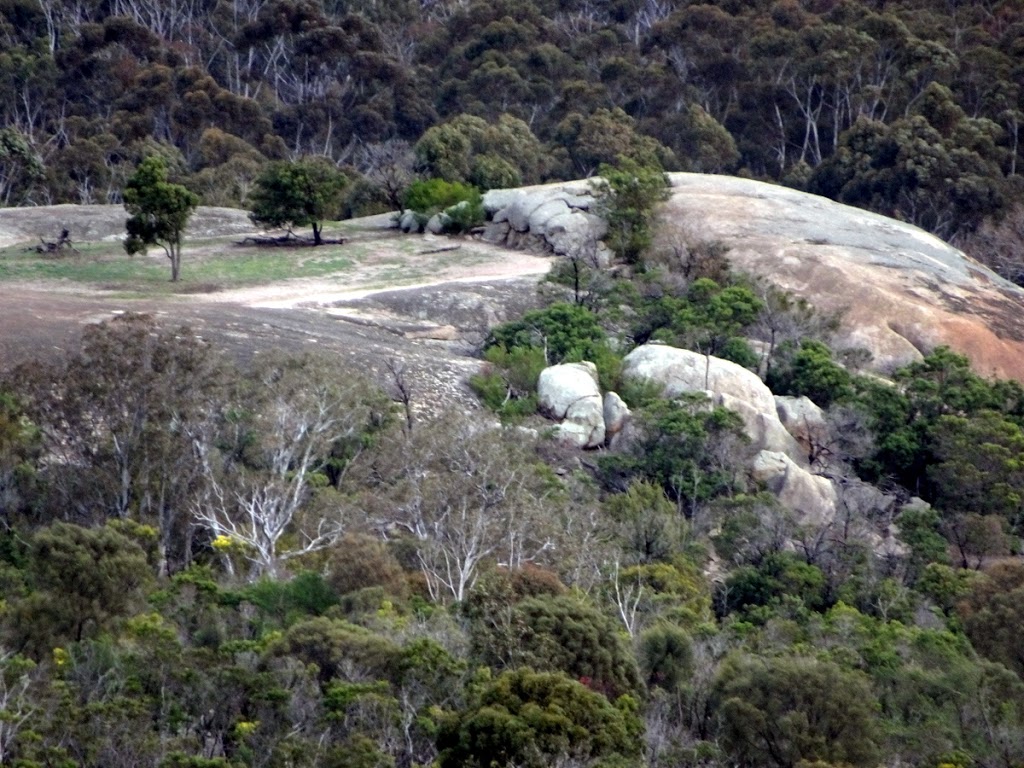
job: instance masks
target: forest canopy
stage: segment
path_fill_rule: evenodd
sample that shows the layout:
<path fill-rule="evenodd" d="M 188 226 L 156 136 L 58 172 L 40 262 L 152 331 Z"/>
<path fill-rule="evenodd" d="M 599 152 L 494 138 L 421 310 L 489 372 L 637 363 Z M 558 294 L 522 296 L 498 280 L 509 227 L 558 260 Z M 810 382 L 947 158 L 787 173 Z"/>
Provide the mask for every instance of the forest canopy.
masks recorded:
<path fill-rule="evenodd" d="M 6 592 L 0 616 L 0 761 L 22 768 L 49 766 L 192 768 L 439 765 L 724 766 L 1014 766 L 1024 759 L 1024 673 L 1018 640 L 1024 566 L 1009 553 L 1020 548 L 1024 395 L 1018 384 L 980 379 L 959 355 L 941 348 L 884 383 L 840 368 L 825 341 L 828 325 L 804 320 L 802 345 L 780 340 L 773 369 L 779 391 L 832 394 L 827 413 L 840 438 L 814 445 L 814 462 L 842 488 L 868 490 L 867 503 L 850 493 L 828 521 L 800 518 L 742 468 L 749 451 L 740 416 L 691 393 L 668 401 L 648 387 L 625 388 L 639 436 L 592 459 L 518 424 L 537 402 L 526 395 L 495 407 L 510 424 L 489 426 L 481 413 L 406 413 L 385 391 L 330 356 L 264 351 L 242 365 L 189 329 L 126 313 L 86 329 L 80 349 L 10 371 L 0 381 L 0 573 Z M 623 316 L 556 302 L 492 333 L 494 376 L 529 391 L 538 329 L 558 330 L 563 359 L 594 357 L 614 379 Z M 729 332 L 754 335 L 758 316 L 741 276 L 698 277 L 680 294 L 678 281 L 651 271 L 642 284 L 665 281 L 628 316 L 646 333 L 667 299 L 688 324 L 654 330 L 680 343 L 716 333 L 718 297 L 751 309 Z M 879 527 L 899 538 L 896 547 L 879 545 Z"/>
<path fill-rule="evenodd" d="M 963 237 L 1018 203 L 1023 75 L 1018 49 L 1024 12 L 1013 0 L 955 4 L 914 0 L 878 5 L 845 0 L 693 3 L 542 0 L 535 2 L 346 2 L 124 3 L 11 0 L 0 9 L 0 202 L 15 204 L 120 202 L 126 179 L 142 157 L 163 156 L 175 182 L 186 183 L 206 204 L 244 206 L 266 163 L 320 155 L 360 182 L 348 186 L 349 214 L 393 208 L 415 173 L 488 187 L 590 176 L 603 164 L 629 160 L 670 170 L 732 173 L 780 182 L 910 221 L 947 238 Z"/>

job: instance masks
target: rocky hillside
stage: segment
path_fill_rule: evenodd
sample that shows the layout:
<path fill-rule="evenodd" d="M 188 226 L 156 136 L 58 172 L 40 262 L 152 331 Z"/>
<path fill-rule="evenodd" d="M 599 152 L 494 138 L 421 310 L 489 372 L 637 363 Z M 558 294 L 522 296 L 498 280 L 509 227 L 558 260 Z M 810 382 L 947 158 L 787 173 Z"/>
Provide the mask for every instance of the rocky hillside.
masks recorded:
<path fill-rule="evenodd" d="M 870 367 L 885 374 L 944 344 L 967 356 L 979 373 L 1024 381 L 1024 291 L 935 237 L 914 226 L 802 192 L 760 182 L 724 176 L 679 173 L 670 175 L 671 193 L 662 210 L 662 226 L 670 239 L 674 229 L 682 239 L 718 241 L 728 248 L 727 257 L 735 269 L 767 279 L 823 311 L 842 313 L 836 348 L 864 348 L 871 353 Z M 485 201 L 495 222 L 487 231 L 494 241 L 521 247 L 545 239 L 551 249 L 564 253 L 581 239 L 580 228 L 593 221 L 586 213 L 591 202 L 585 181 L 487 193 Z M 603 232 L 599 223 L 593 225 L 596 235 Z"/>
<path fill-rule="evenodd" d="M 719 240 L 729 247 L 728 257 L 736 268 L 763 276 L 824 310 L 844 311 L 837 347 L 864 347 L 873 354 L 873 367 L 883 372 L 913 361 L 942 344 L 968 356 L 978 372 L 1024 381 L 1024 291 L 917 227 L 812 195 L 754 181 L 689 174 L 672 174 L 672 196 L 666 206 L 665 220 L 689 227 L 702 237 Z"/>

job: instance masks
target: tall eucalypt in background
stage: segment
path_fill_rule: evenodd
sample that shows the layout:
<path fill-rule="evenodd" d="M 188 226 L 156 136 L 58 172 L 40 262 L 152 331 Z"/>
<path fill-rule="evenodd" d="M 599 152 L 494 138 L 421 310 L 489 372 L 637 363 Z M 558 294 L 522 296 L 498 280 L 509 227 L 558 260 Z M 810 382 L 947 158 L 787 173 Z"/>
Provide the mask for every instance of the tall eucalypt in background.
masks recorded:
<path fill-rule="evenodd" d="M 169 182 L 167 166 L 162 158 L 152 156 L 143 160 L 126 184 L 123 193 L 125 207 L 130 216 L 126 223 L 127 237 L 123 246 L 129 255 L 146 252 L 149 246 L 158 245 L 163 248 L 171 263 L 171 282 L 178 282 L 180 275 L 182 236 L 189 219 L 199 203 L 199 197 L 184 186 Z"/>

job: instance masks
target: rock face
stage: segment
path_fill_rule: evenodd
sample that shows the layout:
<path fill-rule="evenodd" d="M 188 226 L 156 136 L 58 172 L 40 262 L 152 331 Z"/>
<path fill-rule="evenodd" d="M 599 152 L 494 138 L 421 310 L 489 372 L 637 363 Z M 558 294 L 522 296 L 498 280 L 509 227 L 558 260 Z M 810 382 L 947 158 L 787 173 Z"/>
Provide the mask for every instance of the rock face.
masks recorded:
<path fill-rule="evenodd" d="M 591 362 L 562 364 L 549 367 L 542 371 L 538 380 L 538 399 L 541 410 L 548 416 L 561 422 L 556 428 L 556 437 L 563 442 L 582 448 L 595 448 L 605 443 L 604 401 L 600 393 L 596 368 Z"/>
<path fill-rule="evenodd" d="M 422 223 L 419 216 L 413 211 L 409 210 L 405 210 L 400 215 L 398 221 L 398 227 L 402 232 L 407 233 L 420 232 L 422 228 Z"/>
<path fill-rule="evenodd" d="M 719 241 L 731 248 L 726 256 L 737 270 L 770 277 L 773 282 L 825 311 L 845 310 L 836 343 L 839 348 L 867 348 L 873 355 L 872 368 L 884 373 L 915 360 L 943 344 L 969 357 L 978 373 L 1024 380 L 1024 292 L 938 239 L 913 226 L 814 196 L 759 182 L 728 177 L 691 174 L 671 174 L 671 198 L 664 207 L 665 220 L 682 222 L 698 238 Z"/>
<path fill-rule="evenodd" d="M 125 223 L 127 215 L 122 205 L 83 205 L 64 204 L 29 208 L 0 208 L 0 248 L 20 242 L 38 242 L 41 235 L 54 240 L 63 228 L 67 228 L 73 242 L 89 241 L 118 240 L 125 236 Z M 226 208 L 199 206 L 189 221 L 186 230 L 186 237 L 208 237 L 216 235 L 248 234 L 258 230 L 245 211 Z"/>
<path fill-rule="evenodd" d="M 623 362 L 623 376 L 630 378 L 638 378 L 658 383 L 664 387 L 663 395 L 670 398 L 686 393 L 708 393 L 714 404 L 737 412 L 741 417 L 755 450 L 766 450 L 784 453 L 796 462 L 806 464 L 806 454 L 778 419 L 774 397 L 766 385 L 752 372 L 732 362 L 686 350 L 659 344 L 648 344 L 635 349 L 626 356 Z"/>
<path fill-rule="evenodd" d="M 775 396 L 777 414 L 783 426 L 798 442 L 806 457 L 810 457 L 817 446 L 821 446 L 827 441 L 829 429 L 824 413 L 815 403 L 805 396 L 796 397 L 788 396 Z"/>
<path fill-rule="evenodd" d="M 510 190 L 491 190 L 483 195 L 483 204 L 490 221 L 484 231 L 484 239 L 490 242 L 516 248 L 529 248 L 561 254 L 577 254 L 588 248 L 596 250 L 595 258 L 604 258 L 606 249 L 597 242 L 607 233 L 607 225 L 603 219 L 590 211 L 595 201 L 588 181 L 533 186 Z"/>
<path fill-rule="evenodd" d="M 605 424 L 606 436 L 609 440 L 622 431 L 626 425 L 630 416 L 630 411 L 627 405 L 616 392 L 607 392 L 604 397 L 603 404 L 603 415 Z"/>

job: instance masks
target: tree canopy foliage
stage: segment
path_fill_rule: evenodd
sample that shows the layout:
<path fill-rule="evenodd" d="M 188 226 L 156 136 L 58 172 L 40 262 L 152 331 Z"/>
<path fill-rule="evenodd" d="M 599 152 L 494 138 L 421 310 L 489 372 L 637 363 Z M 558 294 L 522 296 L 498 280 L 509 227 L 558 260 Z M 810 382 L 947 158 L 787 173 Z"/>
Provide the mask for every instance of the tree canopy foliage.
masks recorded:
<path fill-rule="evenodd" d="M 0 15 L 4 47 L 0 62 L 0 202 L 119 202 L 132 168 L 155 151 L 178 158 L 183 182 L 210 203 L 246 206 L 261 167 L 270 162 L 319 155 L 367 182 L 349 186 L 349 210 L 373 210 L 400 200 L 397 188 L 417 173 L 489 188 L 589 176 L 622 159 L 668 170 L 734 172 L 805 188 L 917 223 L 945 237 L 962 237 L 1020 201 L 1021 78 L 1015 65 L 1022 10 L 1012 0 L 950 6 L 933 0 L 906 0 L 896 3 L 701 3 L 399 2 L 334 5 L 277 0 L 227 14 L 223 7 L 179 5 L 155 11 L 144 3 L 77 6 L 58 0 L 37 7 L 15 2 Z"/>
<path fill-rule="evenodd" d="M 261 354 L 252 363 L 229 360 L 196 333 L 132 314 L 86 329 L 80 347 L 0 377 L 0 763 L 18 766 L 202 768 L 431 765 L 746 766 L 902 765 L 1011 768 L 1024 762 L 1024 662 L 1020 656 L 1024 390 L 971 372 L 966 359 L 942 347 L 879 382 L 827 346 L 835 318 L 730 270 L 724 247 L 663 226 L 654 215 L 667 170 L 733 172 L 819 192 L 961 238 L 979 226 L 985 243 L 1005 243 L 1015 223 L 993 218 L 1020 201 L 1021 4 L 1012 2 L 550 2 L 476 1 L 218 4 L 45 2 L 0 6 L 0 198 L 4 203 L 123 202 L 131 215 L 129 248 L 158 243 L 180 258 L 180 235 L 196 202 L 249 206 L 264 224 L 319 229 L 323 219 L 410 202 L 425 210 L 478 200 L 478 189 L 604 174 L 603 199 L 621 269 L 543 288 L 555 300 L 491 330 L 477 391 L 506 417 L 532 413 L 537 373 L 548 363 L 589 360 L 633 408 L 630 438 L 593 454 L 568 452 L 540 429 L 490 426 L 463 413 L 403 422 L 380 389 L 326 357 Z M 751 449 L 738 415 L 697 395 L 669 400 L 618 375 L 622 354 L 652 339 L 723 356 L 762 374 L 778 392 L 815 399 L 835 439 L 808 430 L 806 447 L 835 482 L 836 516 L 824 522 L 799 516 L 746 470 Z"/>
<path fill-rule="evenodd" d="M 803 522 L 743 470 L 747 448 L 738 415 L 694 397 L 667 401 L 642 388 L 633 392 L 635 441 L 584 465 L 525 429 L 489 427 L 458 414 L 404 425 L 383 393 L 326 358 L 267 354 L 240 366 L 185 328 L 165 329 L 146 317 L 131 314 L 88 328 L 80 348 L 52 365 L 18 368 L 0 382 L 1 581 L 6 593 L 0 619 L 0 754 L 13 765 L 79 764 L 87 766 L 546 765 L 556 762 L 598 766 L 681 765 L 1014 765 L 1024 758 L 1024 693 L 1017 630 L 1022 579 L 1018 562 L 1000 563 L 1019 531 L 1015 453 L 1022 412 L 1019 386 L 979 379 L 961 357 L 940 349 L 883 384 L 848 373 L 830 411 L 858 411 L 879 442 L 843 471 L 912 483 L 936 505 L 907 505 L 896 519 L 902 550 L 879 552 L 863 532 L 872 521 L 849 500 L 832 522 Z M 609 302 L 600 312 L 560 303 L 496 330 L 494 349 L 574 355 L 592 355 L 625 338 L 636 319 Z M 754 326 L 753 286 L 725 273 L 675 287 L 694 340 Z M 776 362 L 779 373 L 797 393 L 834 382 L 837 363 L 817 341 Z M 639 286 L 674 285 L 654 269 L 639 275 Z"/>
<path fill-rule="evenodd" d="M 199 203 L 199 197 L 182 185 L 169 182 L 166 162 L 160 156 L 151 156 L 142 161 L 134 173 L 126 182 L 123 193 L 125 207 L 131 217 L 126 221 L 127 236 L 123 246 L 129 254 L 144 253 L 150 245 L 159 245 L 165 252 L 171 263 L 171 281 L 178 282 L 180 275 L 182 241 L 186 224 Z"/>
<path fill-rule="evenodd" d="M 292 162 L 271 163 L 256 179 L 250 198 L 251 211 L 250 218 L 256 223 L 273 228 L 287 227 L 290 232 L 293 227 L 311 226 L 315 245 L 323 244 L 322 231 L 324 220 L 341 218 L 341 195 L 347 182 L 345 176 L 322 157 Z"/>

